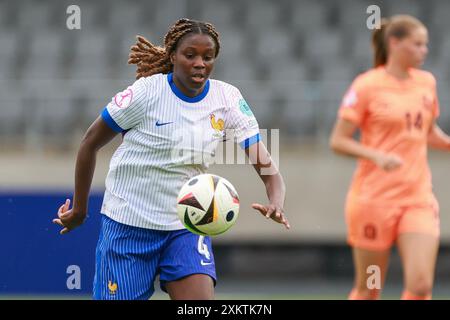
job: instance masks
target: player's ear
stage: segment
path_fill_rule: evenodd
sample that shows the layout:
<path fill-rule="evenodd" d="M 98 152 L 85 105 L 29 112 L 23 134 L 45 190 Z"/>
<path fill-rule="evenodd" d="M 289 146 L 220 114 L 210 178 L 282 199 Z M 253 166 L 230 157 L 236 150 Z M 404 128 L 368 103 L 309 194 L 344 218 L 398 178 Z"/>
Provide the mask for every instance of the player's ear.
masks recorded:
<path fill-rule="evenodd" d="M 393 37 L 390 37 L 388 40 L 388 44 L 389 48 L 393 48 L 397 47 L 401 40 L 397 38 Z"/>
<path fill-rule="evenodd" d="M 175 62 L 175 52 L 172 52 L 170 55 L 170 61 L 173 65 Z"/>

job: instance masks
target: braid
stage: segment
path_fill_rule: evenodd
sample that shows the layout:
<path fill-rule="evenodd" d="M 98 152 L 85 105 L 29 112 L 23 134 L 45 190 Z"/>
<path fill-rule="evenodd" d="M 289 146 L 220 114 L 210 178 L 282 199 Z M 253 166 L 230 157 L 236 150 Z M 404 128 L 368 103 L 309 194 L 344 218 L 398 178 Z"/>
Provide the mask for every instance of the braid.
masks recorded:
<path fill-rule="evenodd" d="M 168 31 L 164 38 L 164 47 L 155 46 L 142 36 L 137 36 L 137 43 L 131 47 L 131 51 L 129 55 L 128 64 L 137 64 L 136 78 L 147 77 L 159 73 L 166 74 L 173 71 L 173 66 L 170 60 L 170 55 L 175 51 L 180 40 L 186 35 L 190 33 L 201 34 L 207 34 L 214 40 L 216 52 L 214 53 L 217 58 L 220 48 L 219 35 L 212 24 L 183 18 L 178 20 Z"/>
<path fill-rule="evenodd" d="M 137 79 L 144 76 L 149 76 L 153 74 L 160 73 L 166 73 L 170 71 L 170 62 L 166 56 L 164 48 L 159 47 L 152 44 L 145 38 L 141 36 L 137 36 L 137 41 L 136 45 L 132 46 L 129 56 L 128 64 L 136 64 L 137 66 L 136 77 Z"/>

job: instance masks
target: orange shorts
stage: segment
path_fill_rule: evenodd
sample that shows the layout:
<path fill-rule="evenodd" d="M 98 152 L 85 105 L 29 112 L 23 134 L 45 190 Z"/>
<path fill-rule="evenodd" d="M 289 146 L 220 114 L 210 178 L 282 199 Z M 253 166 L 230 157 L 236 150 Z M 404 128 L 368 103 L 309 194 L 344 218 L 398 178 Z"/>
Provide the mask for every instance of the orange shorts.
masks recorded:
<path fill-rule="evenodd" d="M 353 201 L 348 201 L 346 208 L 346 219 L 348 231 L 348 236 L 347 241 L 351 246 L 369 250 L 385 250 L 390 248 L 395 242 L 400 234 L 407 233 L 420 233 L 439 237 L 440 230 L 439 207 L 437 201 L 429 205 L 392 207 L 384 206 L 379 206 L 364 204 Z"/>

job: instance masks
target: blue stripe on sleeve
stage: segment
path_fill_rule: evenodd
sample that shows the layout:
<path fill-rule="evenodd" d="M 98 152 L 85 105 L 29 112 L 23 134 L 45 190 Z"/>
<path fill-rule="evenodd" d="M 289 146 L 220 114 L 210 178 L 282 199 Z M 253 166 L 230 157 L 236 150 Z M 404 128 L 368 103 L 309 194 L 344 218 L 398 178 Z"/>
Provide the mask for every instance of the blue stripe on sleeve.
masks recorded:
<path fill-rule="evenodd" d="M 259 133 L 251 137 L 246 139 L 240 143 L 240 145 L 242 149 L 246 149 L 250 147 L 252 145 L 259 142 L 261 140 L 260 135 Z"/>
<path fill-rule="evenodd" d="M 120 133 L 124 131 L 114 120 L 109 113 L 106 107 L 105 107 L 102 112 L 101 115 L 102 119 L 107 123 L 110 128 L 116 132 Z"/>

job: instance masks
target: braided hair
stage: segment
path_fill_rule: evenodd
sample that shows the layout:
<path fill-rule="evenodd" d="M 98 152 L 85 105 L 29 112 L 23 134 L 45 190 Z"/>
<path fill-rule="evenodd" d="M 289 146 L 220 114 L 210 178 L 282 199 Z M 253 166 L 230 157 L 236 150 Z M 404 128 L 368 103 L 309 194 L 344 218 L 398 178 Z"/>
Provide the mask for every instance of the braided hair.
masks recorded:
<path fill-rule="evenodd" d="M 137 42 L 131 49 L 129 56 L 128 64 L 136 64 L 137 68 L 136 75 L 136 79 L 153 75 L 159 73 L 167 74 L 173 71 L 173 65 L 170 60 L 171 54 L 176 51 L 181 38 L 190 33 L 199 34 L 207 34 L 215 41 L 215 57 L 217 57 L 220 49 L 219 35 L 214 26 L 210 23 L 192 20 L 184 18 L 178 20 L 168 31 L 164 38 L 164 47 L 155 46 L 144 37 L 137 35 Z"/>

